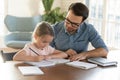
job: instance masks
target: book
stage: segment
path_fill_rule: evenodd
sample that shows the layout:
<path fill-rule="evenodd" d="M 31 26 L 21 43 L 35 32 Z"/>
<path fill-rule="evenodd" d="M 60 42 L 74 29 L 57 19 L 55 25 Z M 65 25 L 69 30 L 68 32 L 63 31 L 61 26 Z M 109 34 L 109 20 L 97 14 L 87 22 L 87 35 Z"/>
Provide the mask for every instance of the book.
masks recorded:
<path fill-rule="evenodd" d="M 39 62 L 33 62 L 27 61 L 23 62 L 25 63 L 39 67 L 46 67 L 55 65 L 55 63 L 51 61 L 44 60 Z"/>
<path fill-rule="evenodd" d="M 117 61 L 114 61 L 106 58 L 98 57 L 96 58 L 89 58 L 88 61 L 99 65 L 102 66 L 110 66 L 117 65 Z"/>
<path fill-rule="evenodd" d="M 95 64 L 85 62 L 79 61 L 72 61 L 74 62 L 70 62 L 66 63 L 67 65 L 79 68 L 84 69 L 89 69 L 97 67 L 97 65 Z"/>
<path fill-rule="evenodd" d="M 39 62 L 33 62 L 27 61 L 23 62 L 25 63 L 39 67 L 43 67 L 52 66 L 56 64 L 65 63 L 71 61 L 67 59 L 49 59 L 47 60 L 43 60 Z"/>
<path fill-rule="evenodd" d="M 18 68 L 23 75 L 40 75 L 45 73 L 40 69 L 38 67 L 32 66 L 19 66 Z"/>

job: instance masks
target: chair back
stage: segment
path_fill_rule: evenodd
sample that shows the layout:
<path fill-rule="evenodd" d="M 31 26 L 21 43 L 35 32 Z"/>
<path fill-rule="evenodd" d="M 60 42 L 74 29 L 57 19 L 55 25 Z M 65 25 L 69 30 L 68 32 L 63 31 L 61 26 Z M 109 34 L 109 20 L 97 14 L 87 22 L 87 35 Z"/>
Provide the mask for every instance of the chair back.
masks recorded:
<path fill-rule="evenodd" d="M 7 47 L 18 48 L 23 48 L 25 45 L 26 44 L 32 41 L 31 36 L 32 38 L 32 32 L 33 32 L 36 25 L 38 23 L 42 21 L 42 16 L 40 15 L 29 17 L 19 17 L 10 15 L 6 15 L 5 20 L 4 18 L 4 22 L 9 32 L 6 36 L 5 34 L 4 41 L 4 42 Z"/>
<path fill-rule="evenodd" d="M 42 21 L 42 19 L 41 15 L 29 17 L 18 17 L 10 15 L 6 15 L 6 18 L 5 16 L 4 22 L 7 28 L 10 32 L 18 32 L 16 31 L 23 32 L 32 32 L 34 29 L 37 23 Z"/>

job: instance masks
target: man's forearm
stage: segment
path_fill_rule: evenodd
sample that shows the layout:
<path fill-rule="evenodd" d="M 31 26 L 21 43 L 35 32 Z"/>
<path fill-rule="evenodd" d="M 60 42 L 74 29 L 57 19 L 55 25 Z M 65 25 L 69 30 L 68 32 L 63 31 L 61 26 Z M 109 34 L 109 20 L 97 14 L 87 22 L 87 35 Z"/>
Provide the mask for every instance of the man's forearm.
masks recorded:
<path fill-rule="evenodd" d="M 95 57 L 107 57 L 108 51 L 106 49 L 102 48 L 99 48 L 85 52 L 86 54 L 86 58 Z"/>

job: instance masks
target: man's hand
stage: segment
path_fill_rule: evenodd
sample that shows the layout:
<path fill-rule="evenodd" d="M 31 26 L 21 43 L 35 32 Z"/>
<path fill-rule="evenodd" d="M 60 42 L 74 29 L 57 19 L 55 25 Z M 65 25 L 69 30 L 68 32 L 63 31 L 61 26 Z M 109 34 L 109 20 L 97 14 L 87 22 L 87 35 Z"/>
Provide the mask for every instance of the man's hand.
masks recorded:
<path fill-rule="evenodd" d="M 68 57 L 70 57 L 77 54 L 77 52 L 75 50 L 71 49 L 68 50 L 64 53 L 67 53 Z"/>
<path fill-rule="evenodd" d="M 70 60 L 71 61 L 82 60 L 86 59 L 87 55 L 87 54 L 83 52 L 83 53 L 78 54 L 74 55 L 69 58 Z"/>

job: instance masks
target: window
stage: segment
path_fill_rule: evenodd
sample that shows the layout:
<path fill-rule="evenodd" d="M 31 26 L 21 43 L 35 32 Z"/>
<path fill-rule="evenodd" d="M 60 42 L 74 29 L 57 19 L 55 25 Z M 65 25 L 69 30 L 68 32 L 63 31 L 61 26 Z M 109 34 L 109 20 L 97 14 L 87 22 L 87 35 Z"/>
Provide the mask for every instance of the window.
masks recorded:
<path fill-rule="evenodd" d="M 108 47 L 113 48 L 115 48 L 120 49 L 120 14 L 118 10 L 119 10 L 120 6 L 119 3 L 120 5 L 120 1 L 118 0 L 95 0 L 97 1 L 93 0 L 86 0 L 86 3 L 89 8 L 90 12 L 88 20 L 88 22 L 93 24 L 96 29 L 104 40 Z"/>

